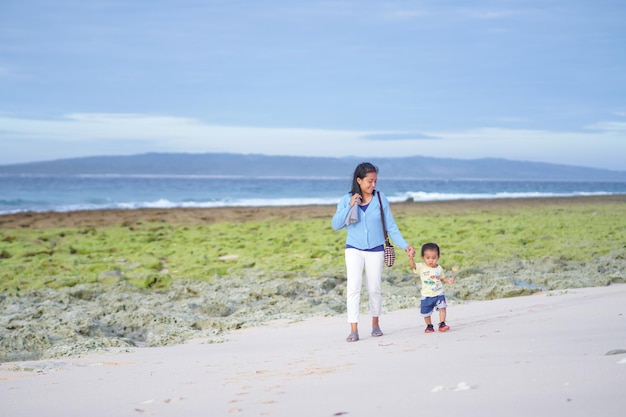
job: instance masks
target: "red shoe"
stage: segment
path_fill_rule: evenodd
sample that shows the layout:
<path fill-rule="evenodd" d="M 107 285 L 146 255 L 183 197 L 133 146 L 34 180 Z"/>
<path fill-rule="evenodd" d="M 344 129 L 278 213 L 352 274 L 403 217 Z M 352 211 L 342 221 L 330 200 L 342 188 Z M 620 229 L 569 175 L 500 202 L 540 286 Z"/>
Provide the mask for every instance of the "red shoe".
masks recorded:
<path fill-rule="evenodd" d="M 431 333 L 435 331 L 433 326 L 432 324 L 428 324 L 425 330 L 425 333 Z"/>
<path fill-rule="evenodd" d="M 439 329 L 438 327 L 439 332 L 444 332 L 450 330 L 450 328 L 445 322 L 441 322 L 440 324 L 439 322 Z"/>

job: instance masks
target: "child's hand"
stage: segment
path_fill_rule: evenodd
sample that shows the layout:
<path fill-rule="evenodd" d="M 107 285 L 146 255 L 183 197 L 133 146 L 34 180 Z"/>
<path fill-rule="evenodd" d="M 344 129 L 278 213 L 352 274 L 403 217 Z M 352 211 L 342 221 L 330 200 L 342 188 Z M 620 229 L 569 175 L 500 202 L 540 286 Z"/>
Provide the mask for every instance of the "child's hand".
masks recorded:
<path fill-rule="evenodd" d="M 455 281 L 454 278 L 447 278 L 446 281 L 447 284 L 454 284 Z"/>

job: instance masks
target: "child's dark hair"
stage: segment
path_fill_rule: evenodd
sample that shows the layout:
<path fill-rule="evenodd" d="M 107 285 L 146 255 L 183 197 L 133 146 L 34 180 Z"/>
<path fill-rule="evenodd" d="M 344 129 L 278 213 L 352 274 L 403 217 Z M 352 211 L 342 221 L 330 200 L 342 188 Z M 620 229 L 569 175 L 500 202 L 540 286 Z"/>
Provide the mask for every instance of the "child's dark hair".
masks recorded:
<path fill-rule="evenodd" d="M 425 252 L 433 250 L 436 251 L 438 256 L 440 256 L 440 249 L 438 245 L 435 243 L 431 242 L 423 245 L 421 249 L 421 254 L 423 258 Z"/>
<path fill-rule="evenodd" d="M 378 168 L 371 163 L 367 162 L 363 162 L 356 166 L 353 176 L 351 187 L 351 194 L 361 194 L 361 189 L 359 183 L 357 182 L 357 178 L 363 179 L 368 174 L 372 172 L 378 173 Z"/>

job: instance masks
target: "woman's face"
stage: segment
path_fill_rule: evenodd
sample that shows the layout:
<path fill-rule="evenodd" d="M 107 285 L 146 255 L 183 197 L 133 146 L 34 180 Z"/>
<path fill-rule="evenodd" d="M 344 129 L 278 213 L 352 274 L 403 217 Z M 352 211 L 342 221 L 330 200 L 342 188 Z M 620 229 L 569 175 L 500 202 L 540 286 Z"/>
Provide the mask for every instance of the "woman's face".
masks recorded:
<path fill-rule="evenodd" d="M 373 192 L 376 186 L 377 178 L 377 172 L 370 172 L 363 178 L 357 178 L 357 181 L 361 188 L 362 195 L 369 195 L 373 194 Z"/>

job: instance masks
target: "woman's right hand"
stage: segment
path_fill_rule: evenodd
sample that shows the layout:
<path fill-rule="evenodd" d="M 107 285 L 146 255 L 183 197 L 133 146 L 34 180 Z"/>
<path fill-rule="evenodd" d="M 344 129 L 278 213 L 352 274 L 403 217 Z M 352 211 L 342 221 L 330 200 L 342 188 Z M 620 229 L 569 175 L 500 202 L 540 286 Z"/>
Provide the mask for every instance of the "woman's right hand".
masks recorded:
<path fill-rule="evenodd" d="M 362 198 L 360 194 L 354 194 L 351 199 L 349 204 L 351 205 L 349 206 L 353 206 L 356 204 L 360 204 Z"/>

